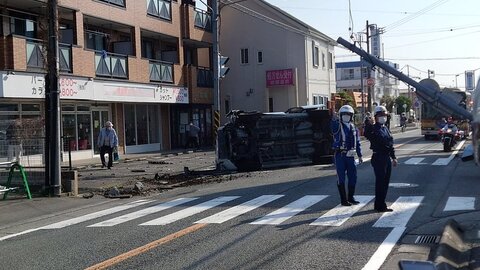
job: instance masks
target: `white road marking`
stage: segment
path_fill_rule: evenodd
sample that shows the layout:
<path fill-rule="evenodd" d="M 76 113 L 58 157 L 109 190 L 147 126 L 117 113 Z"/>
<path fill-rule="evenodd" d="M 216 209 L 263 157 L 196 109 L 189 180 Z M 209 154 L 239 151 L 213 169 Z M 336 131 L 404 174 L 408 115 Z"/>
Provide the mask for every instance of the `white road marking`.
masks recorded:
<path fill-rule="evenodd" d="M 135 201 L 127 204 L 118 206 L 89 214 L 75 218 L 70 219 L 51 224 L 40 228 L 41 229 L 56 229 L 63 228 L 68 226 L 73 225 L 86 221 L 90 220 L 111 214 L 129 209 L 135 207 L 146 204 L 152 202 L 148 200 L 138 200 L 140 201 Z"/>
<path fill-rule="evenodd" d="M 218 213 L 203 219 L 194 223 L 222 223 L 243 214 L 253 210 L 263 205 L 273 201 L 280 198 L 285 195 L 264 195 L 251 200 L 234 207 L 230 208 Z"/>
<path fill-rule="evenodd" d="M 184 218 L 197 214 L 227 202 L 231 201 L 240 197 L 241 196 L 222 196 L 224 197 L 219 197 L 203 203 L 187 208 L 165 216 L 156 219 L 140 224 L 141 226 L 160 225 L 164 225 L 169 224 Z"/>
<path fill-rule="evenodd" d="M 126 214 L 109 220 L 104 221 L 88 226 L 89 227 L 108 227 L 113 226 L 135 219 L 151 214 L 165 210 L 169 208 L 177 206 L 197 199 L 198 198 L 179 198 L 174 200 L 163 203 L 146 208 L 135 212 Z"/>
<path fill-rule="evenodd" d="M 361 270 L 375 270 L 379 269 L 385 261 L 388 256 L 395 245 L 401 237 L 406 229 L 406 227 L 395 227 L 390 233 L 387 237 L 378 248 L 367 263 Z"/>
<path fill-rule="evenodd" d="M 410 159 L 404 162 L 404 164 L 409 165 L 417 165 L 421 163 L 425 158 L 410 158 Z"/>
<path fill-rule="evenodd" d="M 475 210 L 475 197 L 449 197 L 443 211 L 450 211 L 469 210 Z"/>
<path fill-rule="evenodd" d="M 341 225 L 362 208 L 375 197 L 373 196 L 355 196 L 355 199 L 361 203 L 347 207 L 339 205 L 329 211 L 309 225 L 328 226 L 339 226 Z"/>
<path fill-rule="evenodd" d="M 257 224 L 259 225 L 264 224 L 273 225 L 277 225 L 285 221 L 308 208 L 309 207 L 328 197 L 329 196 L 323 195 L 307 195 L 269 214 L 249 224 Z"/>
<path fill-rule="evenodd" d="M 416 210 L 420 204 L 424 197 L 422 196 L 400 196 L 390 207 L 394 212 L 385 212 L 377 221 L 372 227 L 406 227 L 409 220 Z"/>
<path fill-rule="evenodd" d="M 466 141 L 464 140 L 460 142 L 452 153 L 448 158 L 439 158 L 431 165 L 438 166 L 445 166 L 449 164 L 453 159 L 459 151 L 463 145 L 464 145 Z"/>
<path fill-rule="evenodd" d="M 11 238 L 22 235 L 32 232 L 40 230 L 40 228 L 33 228 L 35 229 L 31 229 L 23 231 L 18 233 L 12 234 L 2 237 L 0 237 L 0 241 L 1 241 Z"/>

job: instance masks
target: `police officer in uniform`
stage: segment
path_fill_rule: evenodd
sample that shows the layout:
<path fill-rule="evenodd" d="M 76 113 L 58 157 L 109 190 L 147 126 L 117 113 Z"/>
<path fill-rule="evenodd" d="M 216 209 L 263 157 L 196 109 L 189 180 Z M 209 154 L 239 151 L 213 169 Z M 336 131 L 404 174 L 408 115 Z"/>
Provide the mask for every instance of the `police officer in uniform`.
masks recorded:
<path fill-rule="evenodd" d="M 371 162 L 376 177 L 375 184 L 375 198 L 374 209 L 378 212 L 390 212 L 394 210 L 387 208 L 385 201 L 390 180 L 392 165 L 397 167 L 397 161 L 393 145 L 393 138 L 385 124 L 387 121 L 387 116 L 388 112 L 384 106 L 376 106 L 374 113 L 375 121 L 374 125 L 371 121 L 366 120 L 365 127 L 365 137 L 370 141 L 371 145 L 370 147 L 373 152 Z"/>
<path fill-rule="evenodd" d="M 358 155 L 360 163 L 363 162 L 360 144 L 359 133 L 353 122 L 354 109 L 349 105 L 345 105 L 340 108 L 339 113 L 340 119 L 332 119 L 331 125 L 334 138 L 333 147 L 335 151 L 334 161 L 338 177 L 337 185 L 342 205 L 347 206 L 354 204 L 360 203 L 354 199 L 355 188 L 357 179 L 357 172 L 355 162 L 355 154 Z M 348 198 L 345 189 L 345 183 L 346 177 L 345 172 L 348 177 Z"/>

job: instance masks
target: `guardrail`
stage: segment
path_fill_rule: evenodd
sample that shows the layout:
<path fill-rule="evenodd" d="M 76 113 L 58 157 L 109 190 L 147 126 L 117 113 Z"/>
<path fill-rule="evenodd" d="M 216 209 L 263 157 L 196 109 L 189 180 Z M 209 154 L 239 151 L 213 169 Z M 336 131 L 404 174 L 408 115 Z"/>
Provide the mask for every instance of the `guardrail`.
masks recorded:
<path fill-rule="evenodd" d="M 194 16 L 194 26 L 197 27 L 198 27 L 211 32 L 212 30 L 211 14 L 208 12 L 195 8 L 194 11 L 195 11 Z"/>
<path fill-rule="evenodd" d="M 95 54 L 95 71 L 97 76 L 115 78 L 119 78 L 128 79 L 128 56 L 125 55 L 112 53 L 104 51 L 96 51 Z"/>
<path fill-rule="evenodd" d="M 174 74 L 173 63 L 169 62 L 165 62 L 156 60 L 149 60 L 150 81 L 156 82 L 160 82 L 173 83 L 174 81 Z"/>

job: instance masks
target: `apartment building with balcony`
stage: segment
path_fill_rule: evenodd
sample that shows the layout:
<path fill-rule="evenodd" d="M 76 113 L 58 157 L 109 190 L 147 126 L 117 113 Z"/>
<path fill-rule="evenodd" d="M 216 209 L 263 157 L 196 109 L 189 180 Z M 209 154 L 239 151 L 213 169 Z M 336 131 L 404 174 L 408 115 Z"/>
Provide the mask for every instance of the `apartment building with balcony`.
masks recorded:
<path fill-rule="evenodd" d="M 377 67 L 372 69 L 371 64 L 363 60 L 359 61 L 343 62 L 336 63 L 336 84 L 337 92 L 350 92 L 361 93 L 363 85 L 365 95 L 367 95 L 367 86 L 368 71 L 370 68 L 370 76 L 373 80 L 374 85 L 372 86 L 372 103 L 380 104 L 380 101 L 383 96 L 390 96 L 394 98 L 398 97 L 399 93 L 398 86 L 399 88 L 399 82 L 397 78 L 389 74 L 385 71 Z M 386 61 L 391 66 L 398 69 L 398 64 Z"/>
<path fill-rule="evenodd" d="M 239 1 L 235 5 L 225 1 L 220 12 L 221 19 L 220 48 L 221 54 L 230 58 L 227 64 L 230 69 L 229 73 L 221 81 L 221 112 L 224 122 L 226 113 L 231 110 L 258 111 L 262 112 L 283 111 L 296 106 L 309 105 L 328 104 L 331 94 L 335 92 L 334 47 L 336 43 L 333 39 L 277 7 L 272 5 L 265 1 Z"/>
<path fill-rule="evenodd" d="M 64 138 L 63 149 L 72 151 L 72 159 L 90 158 L 98 154 L 97 139 L 98 132 L 106 121 L 112 121 L 118 134 L 121 153 L 137 153 L 182 148 L 186 144 L 188 124 L 192 121 L 201 128 L 200 139 L 202 145 L 212 145 L 212 120 L 213 89 L 211 63 L 211 20 L 209 12 L 196 9 L 194 1 L 168 0 L 59 0 L 59 60 L 60 74 L 59 83 L 61 114 L 61 134 Z M 46 34 L 47 17 L 46 0 L 18 0 L 14 1 L 2 1 L 0 7 L 1 28 L 0 53 L 0 124 L 0 132 L 6 129 L 6 122 L 17 119 L 37 119 L 42 122 L 44 118 Z"/>

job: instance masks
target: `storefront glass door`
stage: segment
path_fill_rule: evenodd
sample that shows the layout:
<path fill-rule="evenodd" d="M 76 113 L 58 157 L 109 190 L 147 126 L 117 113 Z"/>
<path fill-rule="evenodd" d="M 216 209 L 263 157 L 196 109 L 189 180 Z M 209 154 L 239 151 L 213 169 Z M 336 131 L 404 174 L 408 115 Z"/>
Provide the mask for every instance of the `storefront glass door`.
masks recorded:
<path fill-rule="evenodd" d="M 92 110 L 93 130 L 93 138 L 94 152 L 95 154 L 99 154 L 99 149 L 97 139 L 100 131 L 102 127 L 104 127 L 105 122 L 108 121 L 109 117 L 109 113 L 108 109 L 95 109 L 93 110 Z"/>

